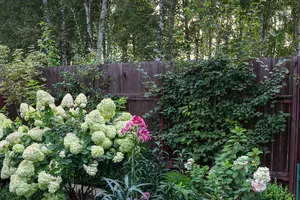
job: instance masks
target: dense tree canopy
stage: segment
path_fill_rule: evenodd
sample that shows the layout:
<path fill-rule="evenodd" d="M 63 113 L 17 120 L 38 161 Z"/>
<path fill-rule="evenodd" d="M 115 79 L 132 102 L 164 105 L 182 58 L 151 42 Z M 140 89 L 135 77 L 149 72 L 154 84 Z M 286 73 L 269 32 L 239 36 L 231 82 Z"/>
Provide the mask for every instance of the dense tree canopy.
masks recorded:
<path fill-rule="evenodd" d="M 220 53 L 229 55 L 230 57 L 244 59 L 250 57 L 264 57 L 297 55 L 298 49 L 300 49 L 300 3 L 296 0 L 98 0 L 24 0 L 20 1 L 6 0 L 0 2 L 0 44 L 6 45 L 12 50 L 20 48 L 26 49 L 33 45 L 38 49 L 37 41 L 42 37 L 42 30 L 39 22 L 45 22 L 49 32 L 46 38 L 54 41 L 52 45 L 58 49 L 57 54 L 61 59 L 60 64 L 76 63 L 88 56 L 89 52 L 93 52 L 100 58 L 100 62 L 126 62 L 133 61 L 165 59 L 169 60 L 184 59 L 190 60 L 205 59 Z M 47 47 L 43 50 L 47 52 Z"/>

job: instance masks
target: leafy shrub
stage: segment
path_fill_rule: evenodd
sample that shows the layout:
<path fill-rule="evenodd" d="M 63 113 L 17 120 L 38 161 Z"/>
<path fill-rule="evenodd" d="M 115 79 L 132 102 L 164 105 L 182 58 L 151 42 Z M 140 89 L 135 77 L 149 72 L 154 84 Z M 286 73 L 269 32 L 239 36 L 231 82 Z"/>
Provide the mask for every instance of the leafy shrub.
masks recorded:
<path fill-rule="evenodd" d="M 35 199 L 64 199 L 63 190 L 69 191 L 73 189 L 71 183 L 93 186 L 93 178 L 99 175 L 106 175 L 111 174 L 106 169 L 114 169 L 119 172 L 121 170 L 116 165 L 126 158 L 126 155 L 131 154 L 132 149 L 142 141 L 140 138 L 144 138 L 146 125 L 143 123 L 135 124 L 137 118 L 143 122 L 141 118 L 135 117 L 131 118 L 130 113 L 122 113 L 117 116 L 115 114 L 116 104 L 110 99 L 104 99 L 97 105 L 97 109 L 93 110 L 88 113 L 85 109 L 87 103 L 87 99 L 83 94 L 79 94 L 74 101 L 70 94 L 65 95 L 61 102 L 60 106 L 55 106 L 53 97 L 46 92 L 39 90 L 37 93 L 36 109 L 23 102 L 20 107 L 20 115 L 26 122 L 29 126 L 23 125 L 21 121 L 13 122 L 0 113 L 0 130 L 2 141 L 0 141 L 0 153 L 5 155 L 1 172 L 1 179 L 10 179 L 9 190 L 19 196 Z M 143 131 L 137 126 L 144 126 Z M 86 199 L 88 194 L 80 198 Z M 126 130 L 121 133 L 122 129 Z"/>
<path fill-rule="evenodd" d="M 269 169 L 264 167 L 258 167 L 260 163 L 259 160 L 259 155 L 260 151 L 258 149 L 254 149 L 246 155 L 243 154 L 243 146 L 247 141 L 244 134 L 245 130 L 237 127 L 232 131 L 232 135 L 225 145 L 220 155 L 216 159 L 215 165 L 211 168 L 207 166 L 201 167 L 190 161 L 186 165 L 188 169 L 191 169 L 190 174 L 193 187 L 199 192 L 201 196 L 211 199 L 258 199 L 258 193 L 264 191 L 270 179 Z"/>
<path fill-rule="evenodd" d="M 36 91 L 43 88 L 42 83 L 43 79 L 41 77 L 41 69 L 45 64 L 46 58 L 45 54 L 41 53 L 37 51 L 30 51 L 25 57 L 21 49 L 15 51 L 10 60 L 10 53 L 9 49 L 5 46 L 0 45 L 0 86 L 0 94 L 4 95 L 5 98 L 8 104 L 13 104 L 19 105 L 23 102 L 30 104 L 34 103 L 35 95 Z"/>
<path fill-rule="evenodd" d="M 233 125 L 234 120 L 237 125 L 248 128 L 244 134 L 249 135 L 248 140 L 244 145 L 245 152 L 249 151 L 254 147 L 267 144 L 273 140 L 273 135 L 281 132 L 285 129 L 286 114 L 280 112 L 276 114 L 265 114 L 256 108 L 263 106 L 270 106 L 274 105 L 276 95 L 281 89 L 288 70 L 278 64 L 272 69 L 268 71 L 269 75 L 265 77 L 262 81 L 258 83 L 256 75 L 254 74 L 250 64 L 245 62 L 236 64 L 232 61 L 224 58 L 217 58 L 212 60 L 197 62 L 182 63 L 176 70 L 170 71 L 163 75 L 159 76 L 163 84 L 161 88 L 154 86 L 151 91 L 156 95 L 160 96 L 156 110 L 162 114 L 164 119 L 164 127 L 161 135 L 166 144 L 173 149 L 186 149 L 187 152 L 193 153 L 196 160 L 201 159 L 205 161 L 212 160 L 220 151 L 230 136 L 230 131 Z M 263 65 L 263 69 L 267 70 Z"/>
<path fill-rule="evenodd" d="M 282 186 L 278 185 L 277 184 L 276 180 L 273 184 L 269 184 L 266 190 L 262 193 L 261 194 L 259 199 L 262 200 L 293 200 L 295 199 L 293 195 L 288 192 L 287 188 L 283 188 Z"/>

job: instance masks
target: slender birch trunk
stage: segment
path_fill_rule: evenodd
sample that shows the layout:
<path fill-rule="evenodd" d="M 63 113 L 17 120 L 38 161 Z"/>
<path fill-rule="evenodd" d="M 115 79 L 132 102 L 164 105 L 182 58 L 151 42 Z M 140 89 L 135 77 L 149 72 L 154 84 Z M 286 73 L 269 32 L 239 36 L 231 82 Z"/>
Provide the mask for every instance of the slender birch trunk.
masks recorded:
<path fill-rule="evenodd" d="M 65 6 L 63 1 L 61 0 L 60 2 L 61 6 L 60 10 L 61 18 L 61 55 L 62 65 L 64 66 L 68 64 L 67 55 L 67 50 L 66 33 L 66 29 L 65 12 Z"/>
<path fill-rule="evenodd" d="M 184 18 L 185 38 L 186 48 L 187 60 L 188 60 L 192 59 L 190 58 L 191 54 L 190 49 L 190 43 L 189 28 L 189 23 L 188 25 L 189 20 L 188 16 L 185 14 L 184 13 Z M 189 3 L 188 0 L 183 0 L 183 12 L 185 12 L 186 8 L 187 8 Z"/>
<path fill-rule="evenodd" d="M 262 57 L 263 47 L 264 30 L 263 24 L 264 20 L 263 12 L 262 14 L 261 12 L 260 19 L 260 40 L 259 53 L 260 57 Z"/>
<path fill-rule="evenodd" d="M 178 0 L 173 0 L 172 2 L 170 16 L 169 15 L 170 20 L 170 24 L 169 27 L 170 25 L 169 31 L 168 42 L 167 59 L 170 60 L 173 58 L 173 52 L 174 36 L 174 30 L 175 22 L 175 18 L 177 3 Z"/>
<path fill-rule="evenodd" d="M 90 52 L 94 52 L 93 46 L 92 43 L 92 29 L 90 15 L 90 5 L 91 5 L 89 0 L 84 0 L 84 5 L 86 17 L 86 22 L 87 38 L 87 46 Z"/>
<path fill-rule="evenodd" d="M 104 39 L 105 25 L 105 21 L 107 10 L 107 6 L 108 0 L 102 0 L 102 4 L 100 16 L 99 27 L 98 37 L 97 48 L 97 55 L 99 63 L 103 64 L 103 43 Z"/>
<path fill-rule="evenodd" d="M 159 0 L 159 15 L 158 32 L 158 50 L 160 53 L 161 55 L 163 52 L 163 38 L 164 22 L 164 0 Z"/>

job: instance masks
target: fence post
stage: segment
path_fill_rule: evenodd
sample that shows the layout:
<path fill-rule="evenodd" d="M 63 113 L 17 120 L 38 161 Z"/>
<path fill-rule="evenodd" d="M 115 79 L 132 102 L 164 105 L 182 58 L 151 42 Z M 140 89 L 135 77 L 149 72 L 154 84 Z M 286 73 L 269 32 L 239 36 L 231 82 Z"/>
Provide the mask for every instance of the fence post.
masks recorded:
<path fill-rule="evenodd" d="M 292 130 L 290 140 L 290 147 L 289 168 L 289 192 L 295 194 L 295 182 L 296 182 L 295 178 L 297 174 L 296 173 L 297 160 L 298 144 L 298 133 L 299 125 L 298 127 L 299 117 L 299 89 L 298 84 L 296 84 L 297 79 L 294 79 L 293 82 L 292 104 L 292 112 L 291 116 L 292 120 Z M 290 73 L 296 77 L 298 77 L 299 71 L 299 69 L 300 57 L 295 57 L 297 58 L 293 58 L 293 72 Z"/>

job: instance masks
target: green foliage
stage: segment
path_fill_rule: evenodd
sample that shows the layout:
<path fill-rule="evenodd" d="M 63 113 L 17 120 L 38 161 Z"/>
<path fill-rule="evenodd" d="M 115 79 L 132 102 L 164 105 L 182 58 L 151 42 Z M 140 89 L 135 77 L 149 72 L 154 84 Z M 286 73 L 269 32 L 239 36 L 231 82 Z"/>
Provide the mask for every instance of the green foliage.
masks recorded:
<path fill-rule="evenodd" d="M 0 190 L 0 199 L 11 200 L 22 200 L 22 198 L 17 196 L 17 195 L 14 194 L 9 192 L 9 187 L 7 186 L 3 188 Z"/>
<path fill-rule="evenodd" d="M 263 66 L 260 67 L 269 73 L 261 82 L 257 83 L 257 78 L 252 69 L 250 64 L 245 62 L 241 63 L 235 63 L 234 61 L 224 58 L 217 58 L 212 60 L 197 62 L 193 62 L 177 64 L 178 67 L 173 71 L 169 71 L 164 75 L 160 75 L 163 84 L 160 90 L 155 89 L 151 91 L 160 91 L 158 95 L 160 96 L 156 110 L 162 114 L 164 119 L 164 128 L 162 134 L 163 140 L 173 149 L 183 149 L 193 154 L 195 159 L 201 159 L 205 161 L 212 160 L 220 151 L 231 136 L 230 130 L 234 128 L 235 125 L 247 127 L 248 130 L 243 133 L 247 136 L 247 140 L 243 145 L 244 153 L 259 145 L 265 145 L 272 141 L 274 134 L 278 134 L 285 129 L 285 118 L 286 114 L 280 112 L 276 114 L 265 114 L 256 108 L 263 106 L 274 106 L 276 95 L 282 87 L 282 83 L 288 72 L 287 68 L 281 67 L 282 62 L 270 70 Z"/>
<path fill-rule="evenodd" d="M 14 104 L 17 106 L 23 102 L 31 104 L 34 103 L 35 95 L 36 91 L 43 88 L 41 74 L 41 70 L 45 63 L 46 58 L 45 54 L 35 51 L 31 50 L 28 54 L 24 55 L 23 50 L 19 49 L 15 51 L 11 58 L 9 49 L 5 46 L 0 46 L 0 75 L 1 73 L 0 82 L 1 87 L 0 90 L 0 94 L 2 94 L 6 100 L 8 104 Z"/>
<path fill-rule="evenodd" d="M 293 195 L 288 192 L 287 188 L 283 188 L 283 186 L 279 185 L 277 185 L 277 181 L 276 180 L 273 184 L 269 184 L 266 190 L 262 193 L 261 194 L 259 198 L 261 200 L 293 200 L 295 199 Z"/>
<path fill-rule="evenodd" d="M 260 151 L 258 149 L 254 149 L 245 156 L 243 156 L 243 162 L 237 162 L 237 160 L 241 159 L 241 155 L 245 155 L 243 150 L 243 146 L 247 141 L 244 134 L 244 130 L 237 127 L 232 131 L 232 135 L 226 143 L 220 155 L 217 156 L 215 165 L 209 170 L 208 166 L 201 167 L 195 164 L 190 172 L 191 178 L 191 182 L 194 188 L 204 197 L 211 199 L 248 199 L 248 200 L 257 198 L 257 194 L 252 191 L 251 186 L 251 182 L 252 176 L 255 171 L 260 163 L 259 159 L 259 155 Z"/>
<path fill-rule="evenodd" d="M 70 72 L 66 71 L 67 72 L 61 72 L 60 76 L 62 77 L 62 81 L 54 84 L 53 86 L 56 92 L 57 100 L 61 100 L 66 93 L 69 93 L 74 96 L 78 95 L 82 92 L 88 98 L 88 102 L 87 109 L 93 109 L 104 97 L 104 91 L 108 86 L 109 80 L 104 77 L 103 71 L 99 67 L 93 66 L 86 66 L 84 67 L 79 67 Z M 124 103 L 126 103 L 123 98 L 123 102 L 118 101 L 118 108 Z M 100 85 L 96 85 L 99 79 L 103 79 Z"/>
<path fill-rule="evenodd" d="M 58 66 L 62 63 L 60 61 L 59 50 L 57 47 L 57 45 L 54 38 L 53 37 L 47 23 L 43 22 L 40 22 L 41 29 L 42 33 L 42 35 L 41 39 L 38 40 L 38 45 L 42 51 L 44 51 L 47 56 L 47 62 L 48 66 Z"/>
<path fill-rule="evenodd" d="M 121 182 L 117 180 L 107 179 L 109 178 L 104 178 L 107 184 L 108 191 L 102 191 L 96 195 L 95 199 L 98 200 L 98 199 L 107 200 L 131 200 L 136 199 L 141 196 L 147 199 L 142 190 L 142 186 L 143 187 L 150 184 L 143 183 L 145 184 L 143 184 L 133 185 L 131 181 L 128 176 L 125 176 L 124 181 L 125 182 Z M 141 199 L 143 198 L 138 198 Z"/>

